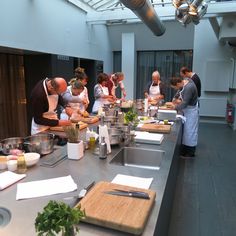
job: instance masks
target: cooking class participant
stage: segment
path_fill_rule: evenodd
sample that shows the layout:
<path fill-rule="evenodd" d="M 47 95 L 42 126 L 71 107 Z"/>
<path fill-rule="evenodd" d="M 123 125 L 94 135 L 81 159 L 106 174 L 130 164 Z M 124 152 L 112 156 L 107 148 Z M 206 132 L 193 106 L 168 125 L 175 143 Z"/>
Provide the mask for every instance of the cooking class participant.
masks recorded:
<path fill-rule="evenodd" d="M 80 111 L 83 112 L 88 108 L 89 103 L 88 90 L 86 86 L 88 81 L 88 77 L 83 68 L 79 67 L 78 66 L 75 70 L 75 79 L 82 83 L 84 87 L 84 89 L 78 96 L 81 101 L 80 102 Z"/>
<path fill-rule="evenodd" d="M 183 126 L 183 132 L 181 150 L 181 157 L 187 159 L 185 158 L 190 158 L 195 156 L 195 152 L 198 140 L 198 132 L 199 118 L 198 99 L 198 95 L 196 86 L 192 80 L 184 80 L 183 78 L 175 77 L 170 80 L 171 87 L 177 90 L 178 97 L 173 100 L 172 108 L 182 112 L 186 120 Z"/>
<path fill-rule="evenodd" d="M 94 88 L 94 93 L 95 101 L 93 105 L 92 112 L 94 113 L 98 113 L 99 108 L 103 107 L 104 104 L 109 104 L 114 102 L 115 101 L 115 97 L 113 95 L 109 95 L 109 91 L 107 86 L 107 82 L 109 78 L 107 74 L 105 73 L 100 73 L 97 78 L 97 83 Z"/>
<path fill-rule="evenodd" d="M 180 76 L 183 78 L 187 78 L 192 80 L 195 84 L 197 88 L 198 96 L 199 98 L 201 95 L 201 81 L 199 77 L 196 73 L 191 71 L 191 70 L 186 67 L 182 67 L 180 70 Z"/>
<path fill-rule="evenodd" d="M 126 94 L 125 87 L 123 83 L 124 77 L 125 79 L 124 73 L 120 72 L 115 72 L 117 73 L 112 74 L 109 79 L 107 83 L 107 86 L 109 91 L 109 95 L 111 95 L 116 98 L 116 90 L 119 86 L 120 87 L 122 94 L 121 100 L 125 100 Z"/>
<path fill-rule="evenodd" d="M 68 86 L 66 92 L 62 94 L 63 99 L 68 103 L 68 105 L 73 111 L 70 117 L 67 115 L 64 109 L 61 114 L 61 119 L 65 119 L 68 120 L 69 118 L 72 120 L 79 120 L 80 117 L 84 115 L 84 111 L 83 113 L 80 109 L 81 104 L 81 100 L 79 97 L 79 96 L 84 89 L 84 85 L 80 82 L 76 80 L 72 80 L 71 82 L 70 80 L 70 86 Z"/>
<path fill-rule="evenodd" d="M 66 113 L 70 116 L 72 113 L 72 109 L 67 106 L 66 102 L 62 98 L 61 94 L 66 91 L 67 87 L 67 82 L 63 78 L 59 77 L 53 78 L 47 78 L 38 82 L 32 91 L 30 100 L 31 104 L 32 116 L 31 133 L 32 135 L 43 131 L 47 129 L 52 126 L 64 126 L 71 125 L 71 122 L 67 120 L 59 120 L 56 111 L 57 106 L 60 105 L 65 108 Z"/>
<path fill-rule="evenodd" d="M 161 80 L 160 77 L 160 73 L 158 71 L 154 71 L 152 74 L 152 81 L 151 81 L 148 83 L 144 92 L 145 98 L 148 98 L 148 101 L 151 102 L 155 102 L 157 103 L 164 100 L 165 96 L 165 89 L 164 84 Z"/>

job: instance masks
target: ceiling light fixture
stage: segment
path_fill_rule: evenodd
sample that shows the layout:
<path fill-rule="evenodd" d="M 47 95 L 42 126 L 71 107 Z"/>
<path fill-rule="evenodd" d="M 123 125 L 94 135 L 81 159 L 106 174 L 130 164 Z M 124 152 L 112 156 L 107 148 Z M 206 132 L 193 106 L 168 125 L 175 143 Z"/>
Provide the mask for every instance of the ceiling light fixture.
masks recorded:
<path fill-rule="evenodd" d="M 207 10 L 208 4 L 202 0 L 192 0 L 194 1 L 188 0 L 172 0 L 172 3 L 176 9 L 175 14 L 176 19 L 180 22 L 185 26 L 190 23 L 192 22 L 196 25 L 199 23 L 201 18 L 206 14 Z"/>

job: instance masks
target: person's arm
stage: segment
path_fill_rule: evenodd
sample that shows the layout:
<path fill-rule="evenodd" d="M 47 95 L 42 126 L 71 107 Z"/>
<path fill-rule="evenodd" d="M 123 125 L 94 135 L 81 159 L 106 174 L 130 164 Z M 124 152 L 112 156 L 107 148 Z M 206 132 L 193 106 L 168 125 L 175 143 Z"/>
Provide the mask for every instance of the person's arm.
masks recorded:
<path fill-rule="evenodd" d="M 189 105 L 191 100 L 193 97 L 193 89 L 190 87 L 186 88 L 185 89 L 182 93 L 182 97 L 183 99 L 180 103 L 175 105 L 175 109 L 179 111 L 180 110 L 184 109 L 185 108 Z"/>
<path fill-rule="evenodd" d="M 122 93 L 123 97 L 125 98 L 126 97 L 126 93 L 124 84 L 121 80 L 119 83 Z"/>

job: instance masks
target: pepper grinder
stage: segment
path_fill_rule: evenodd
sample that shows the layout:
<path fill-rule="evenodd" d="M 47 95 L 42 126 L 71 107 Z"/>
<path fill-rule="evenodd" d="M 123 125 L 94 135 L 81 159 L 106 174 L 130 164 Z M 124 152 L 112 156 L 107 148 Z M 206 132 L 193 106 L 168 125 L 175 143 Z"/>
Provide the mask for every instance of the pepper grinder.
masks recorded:
<path fill-rule="evenodd" d="M 99 145 L 99 158 L 102 159 L 106 159 L 107 157 L 107 145 L 105 141 L 105 137 L 103 137 L 105 136 L 101 137 L 101 143 Z"/>

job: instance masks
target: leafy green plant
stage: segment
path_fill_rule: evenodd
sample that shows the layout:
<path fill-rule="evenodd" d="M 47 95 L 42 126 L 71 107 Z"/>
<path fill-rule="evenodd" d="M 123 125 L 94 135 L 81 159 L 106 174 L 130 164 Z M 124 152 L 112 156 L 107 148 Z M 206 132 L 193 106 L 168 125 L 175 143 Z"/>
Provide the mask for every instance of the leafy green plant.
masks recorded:
<path fill-rule="evenodd" d="M 132 107 L 129 111 L 125 113 L 124 118 L 126 124 L 131 124 L 129 125 L 137 126 L 138 122 L 138 115 L 135 109 Z"/>
<path fill-rule="evenodd" d="M 62 202 L 53 201 L 51 200 L 44 208 L 42 213 L 38 213 L 38 214 L 35 220 L 35 227 L 36 231 L 38 234 L 38 236 L 55 236 L 60 232 L 62 232 L 64 236 L 71 236 L 79 232 L 79 229 L 78 224 L 82 218 L 85 218 L 86 214 L 85 215 L 85 210 L 81 211 L 81 206 L 79 205 L 74 208 L 72 208 L 66 204 Z"/>
<path fill-rule="evenodd" d="M 64 126 L 63 128 L 66 135 L 68 139 L 68 142 L 73 143 L 78 143 L 79 141 L 78 137 L 79 135 L 79 127 L 72 125 L 70 126 Z"/>

